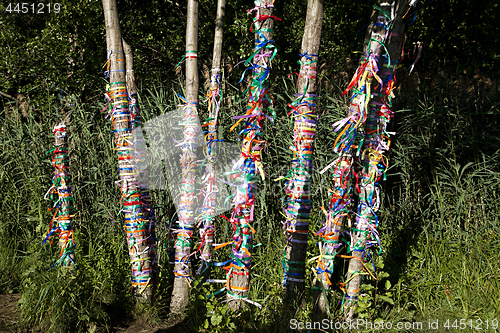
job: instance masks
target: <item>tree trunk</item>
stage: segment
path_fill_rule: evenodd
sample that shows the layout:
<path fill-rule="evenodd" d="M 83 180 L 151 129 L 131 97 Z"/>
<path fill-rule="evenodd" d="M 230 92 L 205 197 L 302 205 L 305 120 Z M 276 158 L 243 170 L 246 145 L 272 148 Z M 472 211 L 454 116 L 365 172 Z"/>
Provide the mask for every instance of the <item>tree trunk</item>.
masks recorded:
<path fill-rule="evenodd" d="M 315 286 L 315 316 L 323 316 L 329 312 L 329 308 L 326 296 L 331 284 L 331 274 L 334 268 L 334 260 L 337 255 L 337 251 L 340 246 L 339 239 L 341 227 L 347 219 L 349 229 L 351 226 L 351 220 L 349 214 L 352 201 L 352 193 L 351 182 L 354 166 L 353 161 L 355 155 L 359 154 L 359 149 L 355 150 L 362 142 L 362 127 L 366 119 L 366 104 L 369 97 L 365 90 L 370 81 L 374 71 L 373 64 L 369 61 L 371 52 L 370 43 L 379 11 L 373 10 L 366 35 L 363 52 L 364 56 L 360 59 L 360 64 L 349 86 L 343 94 L 344 96 L 354 85 L 357 90 L 351 99 L 348 117 L 333 124 L 336 132 L 344 127 L 337 137 L 333 150 L 339 154 L 335 160 L 321 171 L 321 173 L 333 167 L 334 186 L 331 193 L 332 197 L 327 215 L 327 219 L 324 230 L 320 234 L 323 238 L 317 270 L 320 274 Z M 359 253 L 354 253 L 349 264 L 354 265 L 358 263 L 354 257 Z M 349 269 L 348 278 L 352 277 Z M 352 251 L 349 247 L 348 253 Z"/>
<path fill-rule="evenodd" d="M 45 239 L 49 239 L 51 232 L 59 232 L 59 238 L 58 244 L 61 250 L 57 264 L 71 269 L 76 266 L 74 249 L 75 245 L 73 238 L 73 229 L 71 219 L 74 213 L 74 198 L 72 195 L 72 188 L 70 185 L 69 160 L 67 139 L 66 124 L 64 122 L 54 127 L 55 143 L 55 147 L 53 151 L 53 157 L 52 164 L 56 169 L 55 174 L 52 180 L 53 185 L 50 192 L 57 195 L 56 209 L 51 224 L 56 223 L 51 230 L 49 229 L 49 236 Z"/>
<path fill-rule="evenodd" d="M 207 159 L 208 160 L 204 178 L 206 180 L 205 187 L 204 210 L 201 217 L 203 224 L 203 229 L 200 230 L 200 237 L 202 246 L 201 251 L 202 264 L 200 269 L 204 269 L 203 274 L 206 279 L 210 276 L 210 267 L 214 234 L 214 223 L 218 183 L 217 178 L 216 161 L 217 159 L 215 146 L 217 141 L 217 121 L 222 99 L 221 81 L 221 57 L 223 36 L 224 16 L 226 0 L 218 0 L 217 7 L 217 15 L 214 42 L 213 57 L 210 84 L 210 90 L 207 95 L 209 103 L 209 117 L 205 123 L 208 128 L 206 139 Z"/>
<path fill-rule="evenodd" d="M 198 89 L 199 85 L 198 64 L 197 58 L 198 46 L 198 0 L 189 0 L 188 3 L 186 36 L 186 61 L 185 59 L 186 67 L 186 98 L 189 104 L 198 104 Z"/>
<path fill-rule="evenodd" d="M 137 90 L 135 80 L 132 49 L 122 37 L 122 42 L 126 65 L 126 82 L 129 98 L 129 108 L 131 116 L 131 127 L 133 131 L 134 161 L 134 172 L 140 192 L 140 199 L 143 211 L 143 216 L 145 224 L 145 230 L 147 241 L 147 249 L 152 268 L 148 277 L 152 279 L 152 283 L 151 288 L 146 289 L 147 296 L 151 301 L 154 293 L 154 289 L 158 284 L 157 258 L 156 247 L 156 237 L 155 233 L 156 219 L 155 213 L 152 206 L 152 202 L 149 190 L 149 181 L 146 158 L 146 147 L 142 130 L 142 117 L 141 119 Z"/>
<path fill-rule="evenodd" d="M 242 151 L 239 159 L 233 167 L 233 173 L 232 177 L 237 186 L 233 201 L 234 208 L 230 220 L 233 226 L 233 241 L 231 257 L 231 263 L 224 268 L 228 271 L 226 288 L 229 306 L 236 310 L 244 306 L 246 302 L 261 306 L 247 299 L 250 281 L 252 242 L 252 235 L 255 231 L 252 226 L 254 217 L 255 197 L 259 175 L 264 179 L 264 173 L 261 158 L 266 141 L 261 138 L 262 134 L 263 122 L 269 112 L 274 115 L 270 98 L 267 91 L 267 82 L 271 62 L 276 51 L 272 42 L 273 30 L 273 21 L 276 17 L 271 16 L 274 7 L 262 1 L 256 1 L 254 24 L 256 51 L 246 60 L 245 65 L 252 64 L 252 82 L 250 88 L 250 96 L 246 115 L 234 117 L 239 120 L 232 126 L 231 130 L 235 128 L 241 121 L 245 120 L 246 127 L 242 145 Z"/>
<path fill-rule="evenodd" d="M 364 137 L 359 162 L 361 169 L 356 176 L 359 181 L 359 195 L 358 212 L 355 229 L 351 231 L 351 243 L 352 257 L 349 263 L 349 270 L 345 286 L 347 295 L 344 304 L 344 312 L 347 320 L 352 320 L 359 293 L 362 276 L 367 274 L 363 261 L 363 255 L 369 247 L 379 242 L 377 230 L 378 222 L 376 215 L 380 203 L 378 181 L 385 172 L 385 168 L 378 165 L 387 163 L 382 160 L 384 151 L 388 150 L 390 141 L 385 130 L 392 114 L 388 107 L 386 100 L 392 89 L 392 72 L 380 66 L 385 62 L 380 57 L 382 46 L 388 51 L 390 44 L 399 40 L 399 45 L 390 46 L 396 54 L 401 52 L 401 37 L 396 33 L 405 27 L 401 25 L 403 12 L 403 7 L 408 8 L 406 4 L 396 5 L 396 0 L 380 5 L 382 12 L 379 12 L 377 20 L 379 24 L 373 28 L 371 40 L 367 57 L 372 57 L 376 65 L 372 68 L 379 68 L 378 77 L 372 73 L 372 77 L 369 76 L 364 87 L 368 93 L 364 98 L 365 111 L 368 115 L 365 125 Z M 374 76 L 377 80 L 377 85 L 372 88 Z M 394 69 L 396 64 L 393 60 L 390 69 Z M 388 39 L 389 31 L 393 35 Z M 370 95 L 374 97 L 370 104 Z M 396 30 L 393 24 L 397 23 Z M 394 55 L 389 53 L 391 59 Z M 374 39 L 381 42 L 378 44 Z M 391 88 L 388 91 L 388 84 Z"/>
<path fill-rule="evenodd" d="M 132 135 L 130 114 L 126 83 L 125 63 L 116 0 L 103 0 L 104 15 L 105 19 L 107 49 L 110 83 L 108 89 L 108 94 L 112 108 L 112 127 L 115 134 L 115 142 L 117 153 L 122 196 L 120 201 L 126 222 L 125 227 L 131 263 L 132 274 L 131 279 L 136 299 L 142 301 L 151 301 L 151 287 L 152 283 L 151 276 L 152 267 L 148 249 L 149 248 L 144 215 L 140 201 L 140 190 L 134 171 L 130 172 L 133 168 L 133 153 L 134 149 L 129 139 Z"/>
<path fill-rule="evenodd" d="M 186 103 L 184 106 L 184 118 L 181 123 L 184 128 L 183 154 L 181 159 L 182 173 L 181 199 L 178 215 L 179 217 L 177 238 L 175 244 L 175 266 L 174 271 L 175 277 L 170 308 L 172 313 L 181 313 L 185 308 L 189 301 L 190 291 L 191 269 L 190 257 L 192 250 L 192 236 L 194 228 L 194 211 L 193 207 L 195 198 L 194 188 L 196 155 L 194 151 L 196 138 L 196 133 L 199 129 L 199 122 L 197 110 L 198 96 L 198 86 L 199 82 L 198 75 L 197 57 L 198 37 L 198 0 L 188 0 L 186 39 L 186 86 L 185 93 Z"/>
<path fill-rule="evenodd" d="M 295 119 L 292 151 L 294 155 L 292 162 L 291 175 L 286 191 L 289 196 L 287 212 L 286 233 L 287 238 L 284 263 L 285 270 L 284 283 L 287 289 L 287 298 L 293 298 L 304 291 L 305 285 L 305 265 L 311 206 L 311 182 L 313 161 L 314 143 L 318 118 L 317 113 L 317 68 L 323 16 L 323 0 L 308 0 L 307 13 L 302 43 L 301 65 L 297 90 L 297 99 L 290 104 Z"/>

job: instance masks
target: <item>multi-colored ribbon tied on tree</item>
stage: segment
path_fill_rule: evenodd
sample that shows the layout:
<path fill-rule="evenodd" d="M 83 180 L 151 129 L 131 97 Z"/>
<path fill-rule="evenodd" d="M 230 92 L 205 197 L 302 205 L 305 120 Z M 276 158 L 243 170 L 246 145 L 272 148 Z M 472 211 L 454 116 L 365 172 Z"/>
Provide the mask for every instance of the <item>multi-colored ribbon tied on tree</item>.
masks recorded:
<path fill-rule="evenodd" d="M 72 186 L 70 186 L 69 158 L 66 126 L 64 122 L 55 126 L 53 132 L 55 136 L 55 147 L 47 153 L 52 153 L 52 166 L 56 169 L 52 181 L 52 185 L 46 194 L 45 199 L 49 199 L 54 202 L 53 206 L 50 210 L 54 211 L 53 217 L 49 224 L 47 236 L 43 241 L 43 245 L 47 240 L 52 244 L 50 238 L 53 233 L 59 233 L 59 238 L 60 256 L 56 263 L 51 267 L 62 264 L 64 268 L 73 265 L 76 269 L 75 258 L 75 243 L 73 237 L 73 230 L 72 219 L 75 213 L 74 208 L 74 198 L 72 195 Z"/>
<path fill-rule="evenodd" d="M 275 115 L 273 108 L 273 102 L 268 92 L 268 81 L 270 70 L 270 63 L 278 52 L 273 43 L 273 20 L 281 20 L 272 15 L 273 4 L 269 4 L 262 1 L 255 1 L 255 7 L 247 12 L 255 12 L 251 30 L 256 36 L 254 53 L 243 63 L 252 71 L 252 81 L 249 88 L 250 94 L 246 114 L 234 117 L 237 121 L 229 130 L 233 130 L 243 121 L 246 127 L 239 132 L 239 136 L 243 135 L 240 158 L 236 162 L 231 173 L 232 182 L 237 185 L 233 196 L 233 211 L 230 219 L 233 229 L 231 260 L 224 268 L 227 272 L 227 280 L 226 285 L 228 300 L 233 301 L 231 306 L 237 307 L 243 301 L 260 306 L 256 303 L 249 300 L 248 295 L 252 254 L 252 236 L 255 232 L 253 227 L 255 204 L 255 196 L 260 178 L 264 181 L 265 175 L 262 163 L 262 153 L 268 143 L 261 137 L 265 118 L 274 121 Z"/>
<path fill-rule="evenodd" d="M 311 182 L 313 167 L 314 142 L 315 138 L 318 118 L 316 101 L 317 97 L 315 84 L 317 72 L 318 55 L 305 53 L 300 55 L 300 69 L 298 81 L 298 92 L 294 101 L 288 105 L 291 109 L 288 115 L 294 116 L 293 145 L 289 147 L 293 153 L 293 159 L 287 182 L 286 192 L 288 196 L 287 205 L 285 209 L 286 220 L 284 226 L 286 230 L 286 242 L 290 243 L 284 248 L 284 258 L 282 262 L 284 270 L 283 284 L 292 288 L 296 285 L 302 290 L 305 282 L 305 258 L 310 218 L 310 211 L 312 206 L 311 195 Z M 309 87 L 312 82 L 315 87 Z"/>
<path fill-rule="evenodd" d="M 394 72 L 399 61 L 404 28 L 402 17 L 408 7 L 406 3 L 393 1 L 389 1 L 374 5 L 377 20 L 371 25 L 367 40 L 366 51 L 360 61 L 359 66 L 351 82 L 343 95 L 352 89 L 353 93 L 348 117 L 333 124 L 336 132 L 343 128 L 336 139 L 334 149 L 340 155 L 330 166 L 335 166 L 334 173 L 335 184 L 328 217 L 335 221 L 347 217 L 350 230 L 350 240 L 346 241 L 348 255 L 340 255 L 350 260 L 346 279 L 341 285 L 344 295 L 342 306 L 347 318 L 352 318 L 358 298 L 362 277 L 369 274 L 376 280 L 376 271 L 371 272 L 364 263 L 372 258 L 368 249 L 374 245 L 378 246 L 377 254 L 381 254 L 382 250 L 378 230 L 378 218 L 377 214 L 380 204 L 379 180 L 384 179 L 389 160 L 383 154 L 389 149 L 390 141 L 387 125 L 394 114 L 390 109 L 395 80 Z M 350 222 L 348 205 L 351 200 L 350 178 L 355 178 L 354 190 L 358 193 L 356 217 L 353 227 Z M 334 222 L 338 231 L 343 222 Z M 354 158 L 358 162 L 353 166 Z"/>
<path fill-rule="evenodd" d="M 120 212 L 124 213 L 125 221 L 124 228 L 126 235 L 132 271 L 131 279 L 132 285 L 138 295 L 143 294 L 147 289 L 149 295 L 152 284 L 153 264 L 151 256 L 156 252 L 151 240 L 154 236 L 154 225 L 150 216 L 155 213 L 151 210 L 149 193 L 141 191 L 141 187 L 146 188 L 147 177 L 144 173 L 139 176 L 137 167 L 140 163 L 143 145 L 133 133 L 134 127 L 139 126 L 140 118 L 137 109 L 137 96 L 129 96 L 125 81 L 118 81 L 107 84 L 107 92 L 108 104 L 102 111 L 109 111 L 107 117 L 111 115 L 114 138 L 118 161 L 118 168 L 120 180 L 115 182 L 120 188 L 121 193 L 120 204 Z M 130 121 L 134 113 L 134 121 Z"/>

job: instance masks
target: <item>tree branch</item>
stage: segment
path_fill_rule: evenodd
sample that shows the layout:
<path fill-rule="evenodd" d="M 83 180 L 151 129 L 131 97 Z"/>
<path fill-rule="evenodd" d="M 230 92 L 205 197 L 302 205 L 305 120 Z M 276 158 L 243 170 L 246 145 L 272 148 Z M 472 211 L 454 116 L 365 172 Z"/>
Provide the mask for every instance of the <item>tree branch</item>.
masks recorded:
<path fill-rule="evenodd" d="M 9 98 L 15 101 L 17 101 L 17 99 L 8 94 L 4 93 L 5 92 L 0 91 L 0 95 L 5 96 L 3 97 Z"/>

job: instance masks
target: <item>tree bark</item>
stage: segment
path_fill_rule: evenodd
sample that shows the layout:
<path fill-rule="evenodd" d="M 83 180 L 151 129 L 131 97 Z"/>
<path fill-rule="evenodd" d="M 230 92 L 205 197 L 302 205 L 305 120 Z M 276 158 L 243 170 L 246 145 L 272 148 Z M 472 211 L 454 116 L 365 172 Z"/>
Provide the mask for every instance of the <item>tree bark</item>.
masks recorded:
<path fill-rule="evenodd" d="M 323 17 L 323 0 L 308 0 L 307 13 L 302 43 L 301 64 L 297 89 L 297 99 L 290 104 L 295 119 L 292 151 L 294 155 L 291 168 L 292 175 L 286 190 L 289 196 L 287 212 L 286 231 L 287 236 L 284 263 L 285 270 L 284 283 L 287 289 L 287 298 L 293 298 L 304 291 L 305 285 L 305 266 L 308 234 L 309 230 L 311 203 L 311 183 L 315 135 L 318 118 L 317 111 L 317 67 Z"/>
<path fill-rule="evenodd" d="M 186 36 L 186 61 L 185 59 L 186 67 L 186 98 L 189 103 L 198 103 L 198 89 L 199 85 L 198 64 L 197 58 L 198 46 L 198 0 L 189 0 L 188 3 Z"/>
<path fill-rule="evenodd" d="M 277 52 L 272 43 L 274 19 L 272 15 L 273 7 L 262 1 L 256 1 L 254 24 L 256 50 L 245 63 L 247 65 L 251 64 L 253 69 L 252 74 L 252 82 L 250 88 L 250 96 L 246 115 L 235 117 L 238 121 L 231 129 L 235 128 L 241 121 L 245 120 L 246 130 L 242 145 L 240 158 L 233 167 L 233 178 L 237 186 L 233 201 L 233 212 L 230 220 L 233 226 L 233 241 L 231 257 L 231 264 L 225 267 L 227 271 L 227 297 L 230 307 L 236 310 L 246 306 L 245 302 L 261 306 L 248 299 L 252 256 L 252 235 L 255 231 L 252 226 L 254 217 L 255 197 L 259 175 L 264 180 L 264 173 L 262 163 L 262 151 L 266 143 L 261 137 L 265 114 L 270 112 L 274 115 L 270 98 L 267 89 L 267 81 L 273 56 Z"/>
<path fill-rule="evenodd" d="M 217 131 L 217 121 L 222 99 L 221 80 L 221 59 L 223 36 L 224 16 L 226 0 L 218 0 L 217 7 L 217 15 L 214 42 L 212 66 L 210 82 L 210 90 L 207 95 L 209 103 L 209 117 L 205 123 L 208 128 L 205 146 L 207 150 L 207 158 L 208 162 L 206 167 L 204 179 L 206 179 L 205 188 L 204 210 L 201 217 L 203 224 L 203 229 L 200 229 L 200 238 L 202 243 L 201 254 L 202 264 L 200 269 L 204 269 L 203 277 L 208 278 L 210 275 L 212 258 L 212 247 L 214 240 L 214 221 L 216 213 L 215 208 L 218 188 L 216 162 L 217 158 L 215 149 L 218 138 Z"/>
<path fill-rule="evenodd" d="M 198 0 L 189 0 L 188 3 L 186 37 L 186 87 L 185 92 L 186 103 L 184 106 L 184 118 L 181 125 L 184 126 L 184 137 L 183 152 L 181 160 L 182 174 L 181 201 L 178 214 L 179 218 L 179 228 L 175 245 L 175 265 L 174 272 L 175 276 L 171 302 L 170 307 L 172 313 L 181 313 L 185 308 L 189 302 L 190 290 L 191 268 L 190 257 L 192 250 L 192 236 L 194 228 L 194 207 L 195 194 L 193 191 L 195 179 L 195 169 L 196 155 L 194 151 L 196 138 L 196 134 L 199 129 L 199 122 L 197 109 L 198 97 L 198 87 L 199 83 L 197 59 L 198 35 Z"/>
<path fill-rule="evenodd" d="M 134 148 L 129 140 L 132 136 L 132 131 L 130 113 L 126 84 L 125 62 L 116 0 L 103 0 L 109 72 L 110 82 L 108 90 L 108 94 L 112 108 L 112 126 L 115 137 L 115 144 L 117 153 L 122 196 L 120 201 L 126 222 L 125 227 L 131 263 L 132 274 L 131 278 L 135 296 L 138 301 L 150 301 L 152 294 L 151 288 L 152 284 L 151 274 L 152 268 L 148 249 L 149 249 L 143 210 L 140 201 L 140 189 L 134 173 L 132 161 Z"/>

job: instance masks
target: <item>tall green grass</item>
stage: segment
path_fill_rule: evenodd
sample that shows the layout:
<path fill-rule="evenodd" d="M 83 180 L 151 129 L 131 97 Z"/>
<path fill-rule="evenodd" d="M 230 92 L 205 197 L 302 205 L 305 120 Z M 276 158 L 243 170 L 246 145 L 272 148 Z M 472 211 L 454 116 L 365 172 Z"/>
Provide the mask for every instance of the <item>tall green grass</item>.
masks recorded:
<path fill-rule="evenodd" d="M 371 321 L 427 321 L 431 319 L 494 319 L 500 315 L 499 267 L 500 165 L 500 107 L 498 94 L 446 94 L 448 82 L 444 81 L 440 86 L 422 87 L 418 94 L 402 93 L 397 99 L 392 130 L 398 132 L 392 141 L 388 179 L 383 185 L 383 205 L 380 211 L 380 227 L 384 253 L 374 257 L 378 282 L 365 278 L 358 316 Z M 78 331 L 113 331 L 135 315 L 145 316 L 158 325 L 166 325 L 172 281 L 171 267 L 168 263 L 169 247 L 168 227 L 176 218 L 172 211 L 172 201 L 167 191 L 155 190 L 152 194 L 158 219 L 160 285 L 154 306 L 136 310 L 130 291 L 128 255 L 119 207 L 119 189 L 114 183 L 118 176 L 110 124 L 99 112 L 103 105 L 96 93 L 95 102 L 87 103 L 78 102 L 71 111 L 69 153 L 77 216 L 74 220 L 78 271 L 73 274 L 49 267 L 57 260 L 57 245 L 41 244 L 51 215 L 43 196 L 50 186 L 53 169 L 47 152 L 53 145 L 52 128 L 69 112 L 55 101 L 31 108 L 25 117 L 10 109 L 1 111 L 0 191 L 3 195 L 0 222 L 0 291 L 21 293 L 22 324 L 18 328 L 57 332 Z M 253 307 L 239 315 L 232 316 L 222 299 L 206 297 L 223 286 L 194 283 L 189 315 L 177 328 L 182 331 L 262 331 L 285 332 L 290 330 L 290 320 L 311 321 L 311 295 L 305 294 L 306 305 L 285 302 L 282 297 L 283 272 L 281 262 L 285 240 L 282 229 L 285 182 L 273 180 L 288 172 L 292 157 L 291 150 L 293 123 L 286 108 L 294 93 L 294 81 L 283 79 L 272 86 L 277 117 L 274 124 L 266 124 L 263 136 L 269 143 L 263 159 L 268 177 L 260 190 L 256 209 L 255 238 L 252 277 L 249 298 L 262 304 L 262 310 Z M 321 92 L 320 115 L 314 166 L 320 170 L 334 158 L 332 149 L 335 138 L 330 125 L 347 113 L 346 101 L 340 98 L 340 87 L 335 87 L 333 93 Z M 142 115 L 145 121 L 176 108 L 182 84 L 141 90 Z M 229 84 L 219 121 L 221 137 L 228 142 L 237 142 L 237 129 L 230 134 L 229 127 L 234 123 L 232 116 L 244 113 L 246 98 L 238 99 L 239 89 Z M 320 208 L 328 203 L 329 176 L 315 173 L 311 230 L 318 231 L 324 216 Z M 337 287 L 329 294 L 332 320 L 341 321 L 340 302 L 342 295 Z M 228 241 L 232 234 L 231 225 L 219 217 L 216 224 L 216 242 Z M 347 268 L 344 259 L 336 262 L 335 283 L 342 281 Z M 317 255 L 317 238 L 311 235 L 308 250 L 308 259 Z M 222 248 L 214 254 L 216 261 L 225 261 L 229 256 L 229 248 Z M 225 270 L 214 268 L 212 278 L 225 279 Z M 206 105 L 200 103 L 200 120 L 207 118 Z M 310 273 L 314 263 L 310 261 L 308 268 Z"/>

